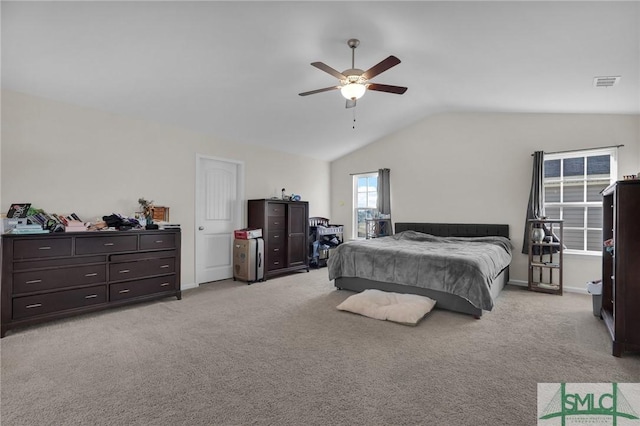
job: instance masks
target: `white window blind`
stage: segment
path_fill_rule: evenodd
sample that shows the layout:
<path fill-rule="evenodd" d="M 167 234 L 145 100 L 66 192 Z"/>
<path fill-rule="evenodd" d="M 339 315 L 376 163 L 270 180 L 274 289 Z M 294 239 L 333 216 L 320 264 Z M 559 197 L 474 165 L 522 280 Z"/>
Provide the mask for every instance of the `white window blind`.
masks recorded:
<path fill-rule="evenodd" d="M 600 192 L 614 181 L 617 176 L 617 148 L 607 148 L 603 149 L 578 151 L 552 154 L 545 154 L 543 186 L 544 212 L 545 216 L 552 219 L 564 219 L 564 231 L 563 240 L 569 252 L 592 254 L 600 254 L 602 250 L 602 198 Z"/>

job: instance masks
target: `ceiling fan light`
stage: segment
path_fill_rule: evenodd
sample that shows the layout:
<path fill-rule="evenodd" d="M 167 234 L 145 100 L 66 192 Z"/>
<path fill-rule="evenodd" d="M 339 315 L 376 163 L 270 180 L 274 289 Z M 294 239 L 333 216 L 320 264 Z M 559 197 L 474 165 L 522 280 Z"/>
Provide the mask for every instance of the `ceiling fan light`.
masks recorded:
<path fill-rule="evenodd" d="M 341 93 L 345 98 L 350 100 L 357 99 L 361 98 L 364 94 L 366 90 L 366 86 L 362 84 L 358 83 L 351 83 L 344 85 L 341 89 Z"/>

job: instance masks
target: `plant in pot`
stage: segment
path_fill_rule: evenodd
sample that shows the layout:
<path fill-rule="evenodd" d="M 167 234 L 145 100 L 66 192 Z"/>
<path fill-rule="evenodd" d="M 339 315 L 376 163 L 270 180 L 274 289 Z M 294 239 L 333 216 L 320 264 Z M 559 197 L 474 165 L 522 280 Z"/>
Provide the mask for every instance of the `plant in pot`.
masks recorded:
<path fill-rule="evenodd" d="M 139 198 L 138 202 L 140 206 L 140 209 L 146 219 L 146 223 L 145 228 L 148 229 L 156 229 L 159 227 L 153 223 L 153 201 L 149 201 L 143 198 Z"/>

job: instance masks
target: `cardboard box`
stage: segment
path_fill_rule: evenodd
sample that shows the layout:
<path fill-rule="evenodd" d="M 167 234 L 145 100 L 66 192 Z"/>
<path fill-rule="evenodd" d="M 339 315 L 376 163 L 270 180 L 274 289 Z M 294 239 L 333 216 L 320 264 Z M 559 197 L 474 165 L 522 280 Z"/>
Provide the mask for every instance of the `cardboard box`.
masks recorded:
<path fill-rule="evenodd" d="M 246 229 L 235 230 L 234 233 L 234 238 L 239 239 L 249 239 L 258 238 L 262 237 L 262 229 L 258 228 L 244 228 Z"/>

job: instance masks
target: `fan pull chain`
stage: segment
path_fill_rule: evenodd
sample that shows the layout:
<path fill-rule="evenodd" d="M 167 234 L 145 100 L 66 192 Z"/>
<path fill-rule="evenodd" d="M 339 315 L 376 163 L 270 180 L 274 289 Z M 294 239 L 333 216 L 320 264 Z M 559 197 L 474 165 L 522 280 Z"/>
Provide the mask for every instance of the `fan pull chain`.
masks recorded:
<path fill-rule="evenodd" d="M 353 127 L 352 127 L 355 131 L 356 116 L 356 112 L 354 107 L 353 110 Z"/>

